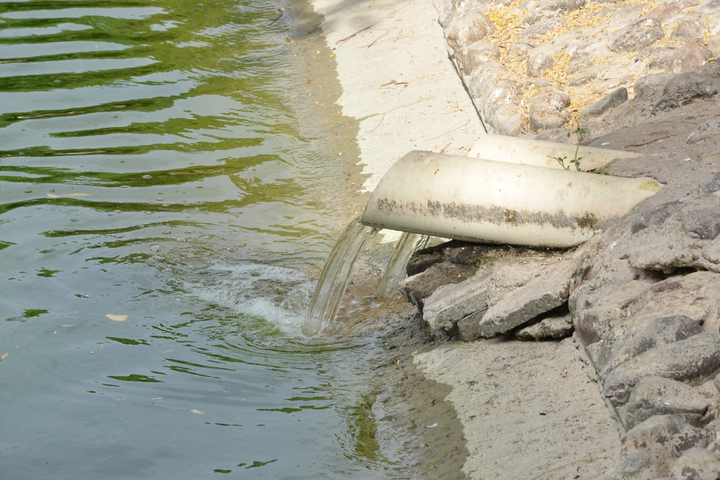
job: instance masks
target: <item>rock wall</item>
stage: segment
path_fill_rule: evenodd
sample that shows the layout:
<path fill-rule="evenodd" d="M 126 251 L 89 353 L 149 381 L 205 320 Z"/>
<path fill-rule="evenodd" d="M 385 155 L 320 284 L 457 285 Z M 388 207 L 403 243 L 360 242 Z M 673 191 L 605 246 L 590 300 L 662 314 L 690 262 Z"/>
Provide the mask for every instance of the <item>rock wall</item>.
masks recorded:
<path fill-rule="evenodd" d="M 642 96 L 646 88 L 664 85 L 672 75 L 690 74 L 720 54 L 720 4 L 715 0 L 698 3 L 688 0 L 654 1 L 520 0 L 434 0 L 446 38 L 448 51 L 488 132 L 516 136 L 522 134 L 539 134 L 539 138 L 574 143 L 576 138 L 569 133 L 579 127 L 590 129 L 597 138 L 599 120 L 630 98 Z M 717 81 L 701 78 L 701 72 L 692 77 L 688 75 L 675 80 L 684 86 L 670 85 L 671 89 L 686 91 L 688 95 L 717 96 Z M 682 94 L 676 94 L 655 105 L 659 110 L 687 101 Z"/>
<path fill-rule="evenodd" d="M 489 133 L 533 137 L 638 152 L 641 158 L 616 160 L 604 169 L 613 176 L 652 176 L 664 185 L 658 194 L 637 206 L 632 212 L 576 250 L 559 251 L 451 243 L 416 255 L 401 290 L 433 328 L 445 330 L 464 340 L 512 335 L 520 339 L 558 338 L 573 333 L 596 369 L 602 393 L 624 427 L 621 462 L 604 474 L 603 479 L 720 479 L 720 376 L 720 276 L 720 61 L 720 0 L 693 3 L 683 0 L 660 2 L 588 2 L 584 0 L 470 1 L 435 1 L 453 61 Z"/>

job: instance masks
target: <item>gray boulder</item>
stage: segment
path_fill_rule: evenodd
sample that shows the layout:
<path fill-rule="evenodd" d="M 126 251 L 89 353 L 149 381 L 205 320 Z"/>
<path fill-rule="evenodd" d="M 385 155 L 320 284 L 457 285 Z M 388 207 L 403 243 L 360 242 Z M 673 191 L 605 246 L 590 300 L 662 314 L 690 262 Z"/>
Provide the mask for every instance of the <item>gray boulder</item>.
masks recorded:
<path fill-rule="evenodd" d="M 616 53 L 636 51 L 649 46 L 659 40 L 664 39 L 664 32 L 660 21 L 653 18 L 644 18 L 616 32 L 615 38 L 611 42 L 609 48 Z"/>
<path fill-rule="evenodd" d="M 630 429 L 651 417 L 657 415 L 679 414 L 684 416 L 688 423 L 697 426 L 712 402 L 702 395 L 689 385 L 666 378 L 651 376 L 641 380 L 631 395 L 626 408 L 624 421 L 626 428 Z"/>
<path fill-rule="evenodd" d="M 720 460 L 717 455 L 703 448 L 693 448 L 686 451 L 670 468 L 666 477 L 671 480 L 717 480 L 720 476 Z"/>
<path fill-rule="evenodd" d="M 628 400 L 632 391 L 641 379 L 648 376 L 658 376 L 689 383 L 697 383 L 715 376 L 720 369 L 720 334 L 708 333 L 701 333 L 686 339 L 648 350 L 620 365 L 608 374 L 604 382 L 603 394 L 616 406 L 625 404 Z"/>

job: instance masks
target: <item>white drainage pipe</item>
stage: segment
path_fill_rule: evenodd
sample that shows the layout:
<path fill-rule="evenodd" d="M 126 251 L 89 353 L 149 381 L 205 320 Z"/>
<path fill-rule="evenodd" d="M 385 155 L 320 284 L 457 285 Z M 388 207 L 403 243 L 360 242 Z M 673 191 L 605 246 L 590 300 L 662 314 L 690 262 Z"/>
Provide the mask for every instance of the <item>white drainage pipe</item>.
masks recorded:
<path fill-rule="evenodd" d="M 565 170 L 558 165 L 558 169 L 418 151 L 412 151 L 394 164 L 381 180 L 369 200 L 361 221 L 369 226 L 475 242 L 554 247 L 570 247 L 586 241 L 611 220 L 621 217 L 637 204 L 657 192 L 661 187 L 655 180 L 644 178 L 624 178 Z M 512 137 L 500 137 L 509 143 L 519 140 Z M 570 146 L 574 158 L 575 146 Z"/>

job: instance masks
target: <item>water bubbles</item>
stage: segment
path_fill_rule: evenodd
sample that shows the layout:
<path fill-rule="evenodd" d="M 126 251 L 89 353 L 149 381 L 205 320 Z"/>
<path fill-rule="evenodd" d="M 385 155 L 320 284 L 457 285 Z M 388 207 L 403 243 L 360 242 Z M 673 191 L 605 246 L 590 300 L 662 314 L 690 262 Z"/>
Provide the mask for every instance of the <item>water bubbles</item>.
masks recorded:
<path fill-rule="evenodd" d="M 152 176 L 148 174 L 144 175 L 143 174 L 142 178 L 148 180 L 152 178 Z"/>
<path fill-rule="evenodd" d="M 156 244 L 152 245 L 151 245 L 150 249 L 153 253 L 157 253 L 161 251 L 161 246 Z"/>

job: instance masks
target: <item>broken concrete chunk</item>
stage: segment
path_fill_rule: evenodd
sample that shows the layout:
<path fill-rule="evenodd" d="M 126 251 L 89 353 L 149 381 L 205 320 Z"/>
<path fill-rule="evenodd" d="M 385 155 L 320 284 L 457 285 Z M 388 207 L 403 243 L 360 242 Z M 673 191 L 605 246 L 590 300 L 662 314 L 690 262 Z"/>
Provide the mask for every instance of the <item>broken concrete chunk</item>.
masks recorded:
<path fill-rule="evenodd" d="M 624 421 L 626 428 L 630 429 L 653 416 L 673 414 L 683 415 L 688 423 L 697 426 L 710 405 L 711 401 L 696 391 L 693 387 L 677 381 L 660 377 L 652 376 L 641 380 L 631 395 L 626 408 Z"/>
<path fill-rule="evenodd" d="M 720 370 L 720 334 L 702 333 L 686 339 L 648 350 L 618 366 L 605 378 L 603 392 L 614 406 L 625 404 L 628 400 L 632 391 L 641 379 L 648 376 L 658 376 L 688 383 L 696 383 L 712 377 Z"/>
<path fill-rule="evenodd" d="M 703 448 L 693 448 L 686 451 L 670 468 L 666 477 L 671 480 L 715 480 L 720 478 L 720 459 L 713 453 Z"/>
<path fill-rule="evenodd" d="M 490 306 L 480 322 L 480 334 L 485 337 L 490 337 L 507 332 L 542 314 L 560 306 L 567 301 L 570 290 L 583 275 L 586 258 L 570 258 L 550 265 L 544 265 L 535 271 L 532 279 L 518 288 L 512 290 L 500 298 L 496 297 L 490 302 Z"/>
<path fill-rule="evenodd" d="M 688 338 L 703 332 L 702 327 L 690 317 L 683 315 L 677 315 L 660 318 L 643 316 L 636 316 L 617 326 L 605 337 L 597 354 L 596 366 L 601 377 L 606 377 L 610 371 L 626 361 L 637 356 L 650 349 Z"/>
<path fill-rule="evenodd" d="M 564 338 L 569 336 L 573 333 L 572 317 L 569 313 L 544 316 L 538 321 L 528 326 L 521 329 L 516 332 L 516 338 L 523 340 L 530 340 L 555 339 Z"/>

